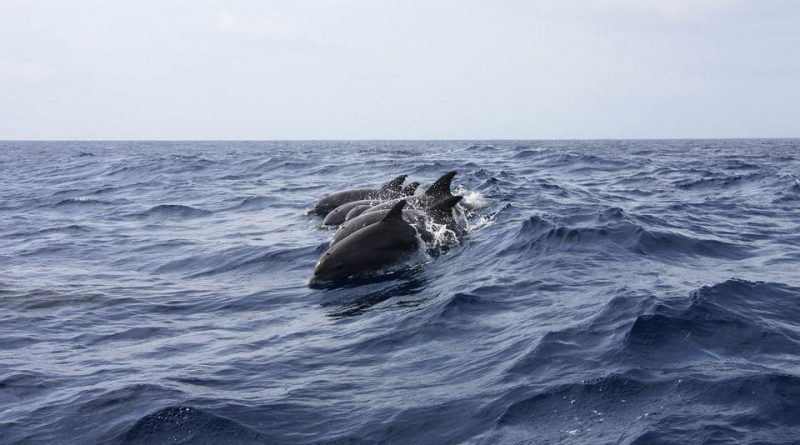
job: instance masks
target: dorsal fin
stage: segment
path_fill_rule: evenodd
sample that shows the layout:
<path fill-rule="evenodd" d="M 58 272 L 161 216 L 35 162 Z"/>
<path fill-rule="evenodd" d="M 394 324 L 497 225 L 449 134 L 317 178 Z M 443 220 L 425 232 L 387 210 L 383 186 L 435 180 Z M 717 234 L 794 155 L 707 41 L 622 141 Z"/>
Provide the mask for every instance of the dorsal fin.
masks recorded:
<path fill-rule="evenodd" d="M 402 191 L 402 185 L 408 175 L 403 174 L 398 176 L 381 187 L 380 192 L 383 193 L 395 192 L 396 193 Z"/>
<path fill-rule="evenodd" d="M 398 219 L 402 220 L 402 211 L 406 204 L 406 200 L 399 200 L 389 211 L 381 220 L 381 222 L 394 220 Z"/>
<path fill-rule="evenodd" d="M 410 196 L 414 195 L 417 189 L 420 184 L 416 181 L 409 184 L 403 188 L 403 195 L 406 196 Z"/>
<path fill-rule="evenodd" d="M 461 201 L 464 197 L 460 195 L 454 195 L 437 202 L 430 206 L 430 211 L 433 212 L 447 213 L 457 204 Z"/>
<path fill-rule="evenodd" d="M 450 189 L 452 180 L 457 173 L 456 171 L 450 171 L 441 177 L 425 191 L 425 195 L 434 200 L 440 200 L 452 196 Z"/>

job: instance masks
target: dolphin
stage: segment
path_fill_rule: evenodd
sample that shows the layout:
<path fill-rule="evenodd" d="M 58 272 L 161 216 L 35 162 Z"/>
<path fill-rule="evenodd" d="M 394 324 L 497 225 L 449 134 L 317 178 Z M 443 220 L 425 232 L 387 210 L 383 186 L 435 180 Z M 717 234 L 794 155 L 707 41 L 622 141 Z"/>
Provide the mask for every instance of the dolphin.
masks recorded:
<path fill-rule="evenodd" d="M 433 201 L 439 201 L 453 196 L 451 192 L 451 186 L 453 178 L 457 175 L 457 171 L 451 171 L 444 174 L 431 185 L 424 193 L 422 199 L 430 202 Z"/>
<path fill-rule="evenodd" d="M 366 210 L 372 207 L 373 206 L 367 205 L 357 205 L 349 211 L 345 218 L 345 222 L 350 220 L 360 215 Z"/>
<path fill-rule="evenodd" d="M 422 196 L 415 196 L 410 203 L 415 206 L 418 204 L 429 205 L 453 196 L 450 190 L 452 181 L 457 173 L 456 171 L 450 171 L 439 178 L 426 190 Z M 389 209 L 397 202 L 397 199 L 384 202 L 364 211 L 363 213 L 369 213 Z"/>
<path fill-rule="evenodd" d="M 427 212 L 428 214 L 434 222 L 445 225 L 447 229 L 453 232 L 458 238 L 464 235 L 468 232 L 457 223 L 453 215 L 454 208 L 464 197 L 460 195 L 452 195 L 435 203 L 427 205 Z"/>
<path fill-rule="evenodd" d="M 325 225 L 339 225 L 346 221 L 349 211 L 358 206 L 365 205 L 370 207 L 380 203 L 380 201 L 370 200 L 360 200 L 346 203 L 339 206 L 327 214 L 323 223 Z M 409 196 L 414 194 L 419 184 L 418 182 L 413 182 L 401 189 L 401 193 L 405 196 Z M 397 198 L 398 200 L 403 198 Z"/>
<path fill-rule="evenodd" d="M 402 188 L 402 195 L 407 197 L 412 196 L 415 194 L 417 189 L 420 184 L 420 183 L 415 181 L 411 183 Z"/>
<path fill-rule="evenodd" d="M 326 215 L 340 205 L 353 201 L 366 200 L 392 199 L 401 196 L 402 190 L 402 185 L 408 175 L 401 175 L 388 182 L 378 189 L 355 189 L 337 192 L 326 196 L 319 200 L 311 212 L 322 216 Z"/>
<path fill-rule="evenodd" d="M 323 224 L 326 225 L 340 225 L 345 221 L 348 214 L 353 208 L 366 205 L 367 208 L 380 203 L 380 201 L 368 200 L 357 200 L 359 201 L 354 201 L 343 204 L 337 207 L 326 215 Z"/>
<path fill-rule="evenodd" d="M 329 244 L 329 248 L 333 246 L 357 232 L 361 229 L 381 221 L 391 210 L 381 210 L 376 212 L 364 213 L 348 221 L 341 225 L 332 239 Z M 457 225 L 452 216 L 452 208 L 464 198 L 461 196 L 452 196 L 441 201 L 427 210 L 433 221 L 439 224 L 444 224 L 451 230 L 460 236 L 465 233 L 464 229 Z M 431 242 L 433 239 L 433 235 L 425 229 L 425 224 L 424 216 L 421 212 L 412 210 L 404 211 L 404 216 L 410 219 L 414 224 L 420 234 L 421 238 L 426 242 Z"/>
<path fill-rule="evenodd" d="M 420 246 L 416 229 L 403 219 L 403 209 L 406 205 L 406 201 L 400 201 L 387 212 L 380 221 L 363 228 L 330 248 L 325 252 L 316 264 L 310 285 L 346 278 L 355 275 L 368 275 L 385 267 L 408 258 L 416 252 Z"/>

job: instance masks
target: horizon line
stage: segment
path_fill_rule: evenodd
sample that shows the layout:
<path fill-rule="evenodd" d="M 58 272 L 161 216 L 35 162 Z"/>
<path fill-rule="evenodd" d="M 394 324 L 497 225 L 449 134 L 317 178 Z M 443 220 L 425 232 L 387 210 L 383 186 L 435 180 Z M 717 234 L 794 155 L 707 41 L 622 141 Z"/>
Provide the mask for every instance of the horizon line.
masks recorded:
<path fill-rule="evenodd" d="M 749 136 L 747 137 L 658 137 L 646 138 L 624 137 L 616 138 L 610 137 L 588 138 L 456 138 L 452 139 L 440 138 L 427 139 L 423 138 L 400 138 L 396 139 L 384 138 L 328 139 L 324 138 L 300 139 L 229 139 L 225 138 L 219 139 L 150 139 L 146 138 L 140 139 L 0 139 L 0 143 L 13 142 L 339 142 L 343 141 L 358 142 L 442 142 L 447 141 L 451 142 L 488 141 L 649 141 L 704 140 L 783 140 L 800 139 L 800 136 L 771 136 L 765 137 Z"/>

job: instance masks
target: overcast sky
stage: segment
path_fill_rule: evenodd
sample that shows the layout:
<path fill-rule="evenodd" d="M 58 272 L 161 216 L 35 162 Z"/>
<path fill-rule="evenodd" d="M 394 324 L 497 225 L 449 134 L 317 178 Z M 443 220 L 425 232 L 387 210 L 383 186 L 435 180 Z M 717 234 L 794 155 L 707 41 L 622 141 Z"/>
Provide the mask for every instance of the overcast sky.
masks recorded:
<path fill-rule="evenodd" d="M 334 1 L 0 0 L 0 139 L 374 139 L 800 137 L 800 0 L 452 0 Z"/>

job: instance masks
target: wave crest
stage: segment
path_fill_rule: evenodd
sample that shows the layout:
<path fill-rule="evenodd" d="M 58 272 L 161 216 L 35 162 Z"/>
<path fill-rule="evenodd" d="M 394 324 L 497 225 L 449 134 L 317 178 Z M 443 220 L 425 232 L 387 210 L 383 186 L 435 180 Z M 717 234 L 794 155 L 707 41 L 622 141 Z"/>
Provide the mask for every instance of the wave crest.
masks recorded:
<path fill-rule="evenodd" d="M 612 248 L 623 249 L 638 255 L 650 255 L 671 260 L 681 256 L 689 256 L 721 258 L 733 260 L 741 260 L 751 256 L 751 252 L 747 247 L 734 243 L 710 239 L 698 238 L 666 230 L 650 230 L 627 219 L 621 209 L 613 208 L 600 213 L 593 225 L 572 227 L 568 226 L 557 226 L 541 216 L 534 215 L 523 221 L 515 240 L 505 250 L 505 254 L 523 251 L 543 251 L 585 249 Z"/>
<path fill-rule="evenodd" d="M 173 219 L 196 218 L 207 216 L 212 214 L 212 211 L 206 210 L 184 205 L 166 204 L 161 204 L 133 215 L 139 218 L 160 218 Z"/>
<path fill-rule="evenodd" d="M 213 444 L 217 443 L 262 444 L 267 439 L 260 433 L 231 419 L 197 408 L 189 406 L 176 405 L 161 409 L 140 419 L 127 431 L 119 437 L 119 442 L 125 444 L 180 443 Z"/>

